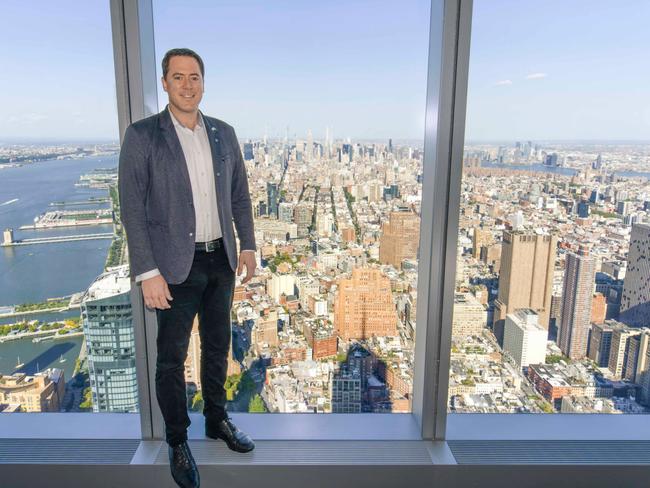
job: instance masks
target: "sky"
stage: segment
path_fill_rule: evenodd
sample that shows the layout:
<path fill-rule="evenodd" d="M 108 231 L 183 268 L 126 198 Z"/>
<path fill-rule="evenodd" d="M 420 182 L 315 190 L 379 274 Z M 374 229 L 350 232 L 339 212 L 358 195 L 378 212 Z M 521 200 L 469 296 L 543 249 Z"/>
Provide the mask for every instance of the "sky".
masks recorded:
<path fill-rule="evenodd" d="M 369 139 L 423 139 L 430 4 L 427 0 L 332 0 L 324 3 L 301 0 L 193 0 L 153 0 L 156 60 L 158 66 L 167 48 L 191 47 L 201 54 L 206 64 L 205 95 L 201 110 L 234 125 L 240 137 L 285 136 L 304 138 L 310 128 L 315 139 L 324 137 L 326 126 L 336 138 Z M 466 139 L 479 141 L 550 140 L 650 140 L 650 64 L 648 60 L 650 2 L 639 0 L 474 0 L 467 109 Z M 18 139 L 47 140 L 101 140 L 118 138 L 109 1 L 60 0 L 56 2 L 10 0 L 3 2 L 0 26 L 1 59 L 7 69 L 0 79 L 0 143 Z M 159 87 L 160 106 L 164 106 L 166 96 Z"/>

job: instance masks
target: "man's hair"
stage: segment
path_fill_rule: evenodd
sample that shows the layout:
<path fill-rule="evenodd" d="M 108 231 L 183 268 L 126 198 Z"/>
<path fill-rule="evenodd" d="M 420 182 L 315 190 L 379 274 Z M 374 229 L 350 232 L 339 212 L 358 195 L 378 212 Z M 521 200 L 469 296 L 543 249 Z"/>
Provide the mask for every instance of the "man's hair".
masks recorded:
<path fill-rule="evenodd" d="M 169 68 L 169 63 L 171 58 L 175 56 L 188 56 L 194 58 L 198 62 L 200 69 L 202 78 L 204 78 L 204 65 L 203 61 L 199 55 L 191 49 L 185 48 L 174 48 L 166 52 L 162 61 L 162 66 L 163 78 L 167 79 L 166 78 Z"/>

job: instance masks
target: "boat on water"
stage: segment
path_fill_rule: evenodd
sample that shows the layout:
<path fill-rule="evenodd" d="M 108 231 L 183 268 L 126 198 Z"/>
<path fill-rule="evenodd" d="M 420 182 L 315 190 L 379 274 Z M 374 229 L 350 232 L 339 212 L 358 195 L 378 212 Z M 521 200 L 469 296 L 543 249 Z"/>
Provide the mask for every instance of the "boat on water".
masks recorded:
<path fill-rule="evenodd" d="M 17 363 L 15 367 L 16 369 L 20 368 L 24 366 L 24 362 L 23 364 L 20 360 L 20 358 L 18 355 L 17 359 Z"/>
<path fill-rule="evenodd" d="M 7 201 L 1 204 L 0 205 L 1 206 L 9 205 L 18 201 L 20 199 L 16 198 Z"/>
<path fill-rule="evenodd" d="M 62 357 L 64 356 L 62 354 L 60 357 L 59 363 L 67 362 L 66 361 L 66 359 Z"/>
<path fill-rule="evenodd" d="M 32 339 L 32 343 L 38 343 L 49 340 L 53 340 L 54 336 L 53 335 L 50 335 L 42 337 L 37 337 Z"/>

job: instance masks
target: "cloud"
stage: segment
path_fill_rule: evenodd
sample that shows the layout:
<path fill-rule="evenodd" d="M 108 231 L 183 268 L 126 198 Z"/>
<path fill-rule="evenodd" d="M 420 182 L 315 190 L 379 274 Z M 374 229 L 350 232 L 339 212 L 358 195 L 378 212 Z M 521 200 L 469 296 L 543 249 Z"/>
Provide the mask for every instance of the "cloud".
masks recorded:
<path fill-rule="evenodd" d="M 38 113 L 23 113 L 18 115 L 12 115 L 7 118 L 7 121 L 11 123 L 22 124 L 29 124 L 46 120 L 49 118 L 47 115 Z"/>
<path fill-rule="evenodd" d="M 532 73 L 526 76 L 527 81 L 528 80 L 542 79 L 547 77 L 548 76 L 547 73 Z"/>
<path fill-rule="evenodd" d="M 513 83 L 511 80 L 507 79 L 505 80 L 501 80 L 494 83 L 494 86 L 499 86 L 512 85 Z"/>

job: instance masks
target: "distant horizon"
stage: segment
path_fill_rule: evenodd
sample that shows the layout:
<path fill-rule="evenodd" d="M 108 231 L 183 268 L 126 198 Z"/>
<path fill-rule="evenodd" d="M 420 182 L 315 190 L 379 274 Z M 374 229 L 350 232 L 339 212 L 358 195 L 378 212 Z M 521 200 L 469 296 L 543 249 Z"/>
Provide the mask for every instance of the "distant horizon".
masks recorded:
<path fill-rule="evenodd" d="M 466 139 L 463 145 L 486 144 L 503 145 L 529 141 L 539 145 L 570 144 L 599 145 L 650 145 L 650 139 L 538 139 L 529 137 L 516 139 Z M 4 139 L 0 138 L 0 147 L 9 145 L 26 144 L 40 145 L 55 144 L 119 144 L 119 140 L 104 138 L 80 138 L 76 139 L 60 138 L 31 138 L 27 137 Z M 357 137 L 350 137 L 351 142 L 388 143 L 388 138 Z M 391 138 L 394 144 L 400 143 L 414 142 L 423 143 L 425 139 L 409 138 Z M 238 134 L 238 138 L 241 144 L 250 140 L 256 142 L 264 139 L 264 135 L 253 137 L 243 137 Z M 272 142 L 283 141 L 283 137 L 273 137 L 266 135 L 267 140 Z M 289 137 L 288 142 L 299 141 L 306 141 L 307 137 L 297 138 Z M 347 137 L 336 138 L 331 142 L 347 142 Z M 313 137 L 313 142 L 321 142 L 326 138 Z"/>

